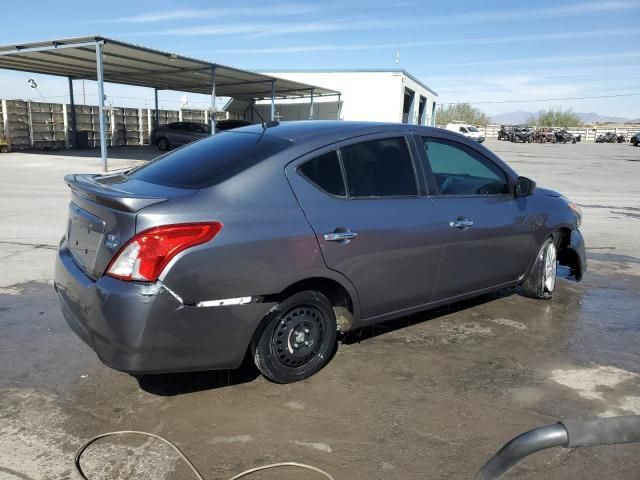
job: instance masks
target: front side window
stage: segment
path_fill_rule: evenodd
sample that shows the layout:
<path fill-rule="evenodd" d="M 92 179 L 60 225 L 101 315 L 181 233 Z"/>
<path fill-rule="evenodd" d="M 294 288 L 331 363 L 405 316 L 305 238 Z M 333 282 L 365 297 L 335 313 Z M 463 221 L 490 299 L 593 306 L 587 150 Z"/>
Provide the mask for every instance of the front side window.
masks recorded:
<path fill-rule="evenodd" d="M 462 133 L 468 133 L 468 130 L 464 127 L 459 127 L 459 131 Z"/>
<path fill-rule="evenodd" d="M 510 193 L 509 186 L 504 172 L 492 162 L 476 152 L 456 142 L 451 142 L 446 140 L 422 137 L 429 164 L 435 180 L 437 190 L 440 195 L 497 195 Z"/>
<path fill-rule="evenodd" d="M 309 180 L 321 189 L 330 194 L 338 196 L 345 196 L 346 192 L 342 173 L 339 162 L 337 151 L 331 151 L 306 162 L 298 170 Z"/>
<path fill-rule="evenodd" d="M 347 146 L 340 149 L 341 156 L 346 176 L 349 196 L 359 198 L 378 197 L 413 196 L 418 194 L 415 174 L 411 157 L 404 137 L 395 137 L 369 141 Z"/>

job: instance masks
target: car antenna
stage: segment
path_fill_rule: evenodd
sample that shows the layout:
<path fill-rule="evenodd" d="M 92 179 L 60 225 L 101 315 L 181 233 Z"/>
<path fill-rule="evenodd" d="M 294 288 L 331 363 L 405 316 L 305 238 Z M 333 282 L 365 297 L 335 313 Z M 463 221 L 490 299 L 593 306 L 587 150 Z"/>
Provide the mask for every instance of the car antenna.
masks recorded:
<path fill-rule="evenodd" d="M 250 105 L 253 110 L 257 114 L 261 121 L 261 124 L 264 131 L 268 128 L 274 127 L 279 125 L 279 122 L 275 120 L 271 121 L 265 121 L 265 120 L 260 113 L 255 107 L 254 103 L 250 101 Z"/>

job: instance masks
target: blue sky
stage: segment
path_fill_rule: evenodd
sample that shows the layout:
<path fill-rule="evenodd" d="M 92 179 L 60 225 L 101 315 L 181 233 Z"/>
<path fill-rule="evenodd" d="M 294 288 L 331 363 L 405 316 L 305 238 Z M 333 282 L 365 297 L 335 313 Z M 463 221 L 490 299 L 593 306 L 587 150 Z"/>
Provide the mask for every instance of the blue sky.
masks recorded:
<path fill-rule="evenodd" d="M 292 0 L 231 2 L 227 1 L 111 0 L 107 3 L 75 0 L 55 3 L 35 0 L 4 7 L 1 44 L 96 34 L 244 68 L 259 70 L 357 68 L 404 68 L 439 93 L 441 103 L 469 101 L 491 114 L 519 110 L 535 111 L 552 106 L 570 107 L 579 111 L 638 118 L 640 114 L 640 1 L 618 0 L 584 1 L 489 2 L 460 0 L 454 2 L 337 0 L 310 2 Z M 39 98 L 25 83 L 29 75 L 0 70 L 0 97 Z M 153 98 L 150 89 L 108 85 L 105 91 L 114 104 L 132 103 Z M 40 93 L 51 100 L 66 95 L 66 81 L 39 75 Z M 538 99 L 634 94 L 638 96 L 544 102 Z M 160 97 L 165 108 L 175 108 L 182 94 L 163 92 Z M 87 103 L 95 102 L 95 83 L 86 82 Z M 188 95 L 192 105 L 207 100 L 194 95 Z"/>

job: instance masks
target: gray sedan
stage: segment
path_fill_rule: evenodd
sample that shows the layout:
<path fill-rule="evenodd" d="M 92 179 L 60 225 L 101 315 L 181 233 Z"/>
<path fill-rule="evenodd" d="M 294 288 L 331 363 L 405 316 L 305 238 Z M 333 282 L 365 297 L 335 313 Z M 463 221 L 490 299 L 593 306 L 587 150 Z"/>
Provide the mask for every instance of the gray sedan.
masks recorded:
<path fill-rule="evenodd" d="M 447 130 L 407 125 L 352 122 L 278 122 L 225 132 L 186 146 L 128 172 L 108 175 L 69 175 L 65 179 L 71 190 L 67 231 L 60 244 L 55 270 L 55 284 L 67 323 L 107 365 L 130 374 L 237 368 L 249 353 L 265 377 L 285 384 L 306 378 L 320 370 L 332 356 L 339 333 L 519 284 L 524 295 L 546 301 L 554 294 L 557 264 L 566 265 L 571 276 L 580 281 L 586 269 L 585 248 L 580 229 L 581 209 L 560 194 L 537 186 L 532 180 L 520 176 L 483 145 Z"/>
<path fill-rule="evenodd" d="M 160 150 L 165 151 L 205 138 L 211 135 L 211 128 L 208 124 L 197 122 L 173 122 L 153 129 L 150 136 L 150 143 L 158 147 Z M 215 129 L 216 133 L 232 129 L 246 126 L 251 124 L 251 122 L 240 120 L 222 120 L 216 122 Z"/>

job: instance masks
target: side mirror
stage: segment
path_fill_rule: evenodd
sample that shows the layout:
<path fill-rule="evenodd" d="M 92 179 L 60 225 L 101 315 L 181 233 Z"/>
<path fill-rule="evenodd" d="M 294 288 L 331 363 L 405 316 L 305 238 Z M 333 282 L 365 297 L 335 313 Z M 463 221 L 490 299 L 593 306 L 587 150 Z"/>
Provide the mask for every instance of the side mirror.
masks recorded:
<path fill-rule="evenodd" d="M 523 197 L 531 195 L 534 191 L 536 187 L 536 183 L 532 180 L 528 178 L 524 177 L 518 177 L 516 181 L 515 188 L 515 197 Z"/>

